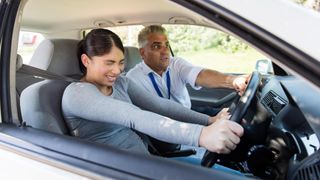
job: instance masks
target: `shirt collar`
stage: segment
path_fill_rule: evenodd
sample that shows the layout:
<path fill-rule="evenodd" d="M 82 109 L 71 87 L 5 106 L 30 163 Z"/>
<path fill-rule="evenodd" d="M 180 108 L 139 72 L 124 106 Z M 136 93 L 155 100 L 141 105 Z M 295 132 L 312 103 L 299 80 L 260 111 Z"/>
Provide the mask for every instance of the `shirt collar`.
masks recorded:
<path fill-rule="evenodd" d="M 143 60 L 141 63 L 143 73 L 146 75 L 147 75 L 151 72 L 156 75 L 159 76 L 159 75 L 146 64 L 145 63 Z M 171 61 L 170 59 L 169 65 L 166 71 L 162 73 L 164 74 L 168 71 L 170 70 Z"/>

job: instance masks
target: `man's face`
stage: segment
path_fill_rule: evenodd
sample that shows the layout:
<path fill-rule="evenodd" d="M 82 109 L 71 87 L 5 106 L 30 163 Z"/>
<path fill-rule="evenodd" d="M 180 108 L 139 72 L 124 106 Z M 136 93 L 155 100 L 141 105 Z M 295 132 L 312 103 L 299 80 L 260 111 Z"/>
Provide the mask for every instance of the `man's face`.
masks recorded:
<path fill-rule="evenodd" d="M 147 39 L 148 43 L 142 48 L 140 49 L 140 53 L 145 63 L 152 69 L 159 74 L 160 73 L 164 72 L 167 68 L 169 64 L 170 51 L 169 48 L 169 43 L 166 35 L 158 33 L 152 33 L 148 35 Z"/>

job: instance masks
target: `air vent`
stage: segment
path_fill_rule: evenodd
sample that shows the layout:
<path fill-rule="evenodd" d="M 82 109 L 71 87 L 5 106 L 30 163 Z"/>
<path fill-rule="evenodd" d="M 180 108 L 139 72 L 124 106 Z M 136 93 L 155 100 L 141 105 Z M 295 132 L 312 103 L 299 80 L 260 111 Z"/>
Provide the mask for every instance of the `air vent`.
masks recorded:
<path fill-rule="evenodd" d="M 298 173 L 294 179 L 297 180 L 318 180 L 320 177 L 320 166 L 319 162 L 316 164 L 315 164 L 302 168 L 298 171 Z"/>
<path fill-rule="evenodd" d="M 262 104 L 266 106 L 269 109 L 276 115 L 282 110 L 282 108 L 286 106 L 287 102 L 284 100 L 282 98 L 272 91 L 271 91 L 267 93 L 262 100 Z"/>

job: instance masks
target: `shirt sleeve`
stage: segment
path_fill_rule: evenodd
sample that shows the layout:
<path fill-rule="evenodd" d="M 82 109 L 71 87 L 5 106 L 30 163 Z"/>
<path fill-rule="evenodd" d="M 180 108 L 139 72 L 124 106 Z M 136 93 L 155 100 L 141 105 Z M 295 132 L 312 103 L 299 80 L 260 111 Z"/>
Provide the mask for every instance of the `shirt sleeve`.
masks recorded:
<path fill-rule="evenodd" d="M 160 140 L 173 143 L 199 146 L 198 142 L 203 126 L 201 125 L 176 121 L 167 117 L 159 115 L 150 111 L 142 110 L 135 105 L 114 99 L 111 97 L 103 95 L 95 86 L 89 83 L 73 83 L 67 87 L 64 93 L 62 101 L 62 108 L 65 118 L 76 117 L 88 120 L 102 122 L 107 122 L 121 125 L 132 128 L 149 135 Z"/>
<path fill-rule="evenodd" d="M 198 75 L 203 68 L 198 66 L 195 66 L 185 60 L 181 58 L 175 58 L 175 66 L 174 71 L 180 72 L 179 73 L 179 75 L 183 82 L 187 84 L 190 84 L 191 87 L 195 89 L 199 89 L 202 87 L 196 85 L 196 80 L 198 76 Z"/>

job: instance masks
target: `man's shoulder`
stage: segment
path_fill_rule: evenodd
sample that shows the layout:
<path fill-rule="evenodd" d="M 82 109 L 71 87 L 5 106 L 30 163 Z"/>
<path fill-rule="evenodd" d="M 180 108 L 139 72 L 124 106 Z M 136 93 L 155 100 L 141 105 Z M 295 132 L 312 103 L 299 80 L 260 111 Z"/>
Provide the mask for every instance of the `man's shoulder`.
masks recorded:
<path fill-rule="evenodd" d="M 171 57 L 171 63 L 170 61 L 171 66 L 180 66 L 189 65 L 191 64 L 184 59 L 185 58 L 177 57 Z"/>
<path fill-rule="evenodd" d="M 184 59 L 180 57 L 172 57 L 171 60 L 170 64 L 170 68 L 174 70 L 174 71 L 178 73 L 181 70 L 185 68 L 183 67 L 186 67 L 190 68 L 196 67 Z"/>
<path fill-rule="evenodd" d="M 126 73 L 126 76 L 129 78 L 143 75 L 142 66 L 141 68 L 141 63 L 137 64 L 131 69 Z"/>

